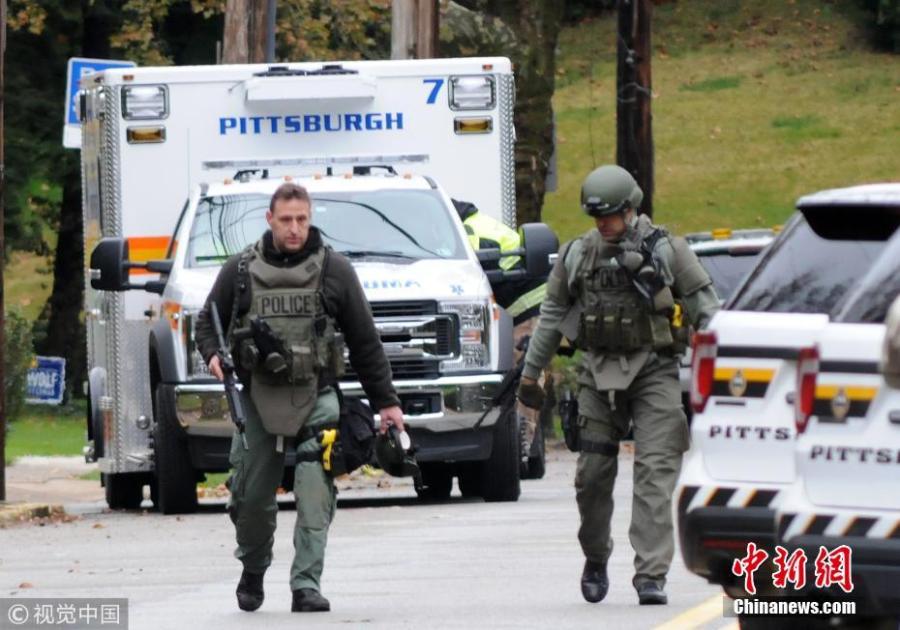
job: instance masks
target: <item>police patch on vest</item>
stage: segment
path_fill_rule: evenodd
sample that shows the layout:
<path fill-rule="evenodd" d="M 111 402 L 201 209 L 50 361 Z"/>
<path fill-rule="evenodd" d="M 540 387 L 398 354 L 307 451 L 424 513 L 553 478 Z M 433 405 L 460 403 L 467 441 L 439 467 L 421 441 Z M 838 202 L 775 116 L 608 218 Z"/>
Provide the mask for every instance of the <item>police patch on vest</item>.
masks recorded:
<path fill-rule="evenodd" d="M 269 291 L 256 297 L 256 306 L 255 310 L 262 318 L 303 316 L 310 317 L 315 316 L 317 299 L 315 292 L 299 292 L 295 290 L 290 290 L 283 293 Z"/>

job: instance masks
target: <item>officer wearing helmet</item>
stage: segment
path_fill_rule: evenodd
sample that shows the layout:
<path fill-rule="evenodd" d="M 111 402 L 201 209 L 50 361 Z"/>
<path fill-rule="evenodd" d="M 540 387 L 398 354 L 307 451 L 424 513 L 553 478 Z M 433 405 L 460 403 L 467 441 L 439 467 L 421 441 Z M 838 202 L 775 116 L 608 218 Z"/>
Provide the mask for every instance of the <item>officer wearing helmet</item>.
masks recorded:
<path fill-rule="evenodd" d="M 517 392 L 519 404 L 539 409 L 544 393 L 535 380 L 552 358 L 564 335 L 584 352 L 578 379 L 578 419 L 567 435 L 567 445 L 580 452 L 575 478 L 576 498 L 581 519 L 579 540 L 586 559 L 581 579 L 582 594 L 588 602 L 601 602 L 608 590 L 607 563 L 613 548 L 610 527 L 619 444 L 632 426 L 635 444 L 633 509 L 629 537 L 635 552 L 633 584 L 640 604 L 666 604 L 665 581 L 674 551 L 671 498 L 689 439 L 687 420 L 682 410 L 677 357 L 684 349 L 689 329 L 705 327 L 720 305 L 710 278 L 686 243 L 637 213 L 643 194 L 633 177 L 619 166 L 607 165 L 593 170 L 582 183 L 582 209 L 595 220 L 596 228 L 563 245 L 550 277 L 538 324 L 526 356 L 523 378 Z"/>

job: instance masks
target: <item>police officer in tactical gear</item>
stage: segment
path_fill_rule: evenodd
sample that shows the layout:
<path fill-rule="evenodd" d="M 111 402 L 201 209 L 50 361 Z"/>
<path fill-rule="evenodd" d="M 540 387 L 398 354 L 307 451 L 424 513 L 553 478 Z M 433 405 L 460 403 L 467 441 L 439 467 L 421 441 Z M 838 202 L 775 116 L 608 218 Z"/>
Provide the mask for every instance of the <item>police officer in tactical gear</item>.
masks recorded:
<path fill-rule="evenodd" d="M 518 363 L 522 354 L 521 341 L 532 334 L 540 311 L 540 305 L 546 294 L 547 284 L 543 279 L 526 278 L 518 280 L 505 281 L 492 287 L 498 304 L 504 308 L 513 319 L 514 362 Z M 498 249 L 503 253 L 520 249 L 523 243 L 519 232 L 483 213 L 472 203 L 453 199 L 453 203 L 462 222 L 472 249 Z M 526 467 L 540 417 L 540 411 L 519 405 L 517 410 L 521 424 L 522 433 L 521 454 Z M 498 268 L 507 271 L 522 267 L 523 262 L 519 256 L 508 255 L 500 258 L 497 264 Z M 540 380 L 543 387 L 543 375 Z"/>
<path fill-rule="evenodd" d="M 336 382 L 343 369 L 342 337 L 349 348 L 351 362 L 373 407 L 380 411 L 382 433 L 392 426 L 403 431 L 403 419 L 388 363 L 360 282 L 348 260 L 325 245 L 319 231 L 311 225 L 311 201 L 305 188 L 286 182 L 274 192 L 266 218 L 270 228 L 260 240 L 224 263 L 198 320 L 196 335 L 198 347 L 214 377 L 223 378 L 210 316 L 210 304 L 216 303 L 237 365 L 246 412 L 246 449 L 236 432 L 229 457 L 233 469 L 228 510 L 236 529 L 237 548 L 235 554 L 244 567 L 236 592 L 239 608 L 253 612 L 263 604 L 263 575 L 271 563 L 277 512 L 276 491 L 283 477 L 286 450 L 294 450 L 296 463 L 293 486 L 297 509 L 293 538 L 295 554 L 290 573 L 294 612 L 330 611 L 330 602 L 319 593 L 328 529 L 336 509 L 336 492 L 331 476 L 324 470 L 319 434 L 336 427 L 340 413 Z"/>
<path fill-rule="evenodd" d="M 601 602 L 608 590 L 607 563 L 613 548 L 610 527 L 619 444 L 632 424 L 635 444 L 633 509 L 629 536 L 635 554 L 633 582 L 640 604 L 667 604 L 664 586 L 674 549 L 671 498 L 690 436 L 681 401 L 677 355 L 682 351 L 689 327 L 702 328 L 718 309 L 719 301 L 709 277 L 683 239 L 671 235 L 636 213 L 643 194 L 631 174 L 616 165 L 598 167 L 586 177 L 582 189 L 582 208 L 596 221 L 596 228 L 563 246 L 550 276 L 538 324 L 527 353 L 523 379 L 517 393 L 520 403 L 539 409 L 544 393 L 534 380 L 550 360 L 564 335 L 584 352 L 579 374 L 578 421 L 567 441 L 580 450 L 575 479 L 576 497 L 581 519 L 579 540 L 586 558 L 581 581 L 582 594 L 588 602 Z"/>

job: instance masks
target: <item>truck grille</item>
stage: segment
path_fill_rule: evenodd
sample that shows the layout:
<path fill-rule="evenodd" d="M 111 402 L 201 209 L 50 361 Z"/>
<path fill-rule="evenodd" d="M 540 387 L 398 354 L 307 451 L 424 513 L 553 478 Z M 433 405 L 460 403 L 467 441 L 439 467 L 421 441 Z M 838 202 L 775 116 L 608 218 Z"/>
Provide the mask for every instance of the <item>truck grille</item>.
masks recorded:
<path fill-rule="evenodd" d="M 390 359 L 393 380 L 421 379 L 434 379 L 439 377 L 439 361 L 433 360 L 418 360 Z M 359 380 L 358 374 L 348 366 L 345 374 L 342 380 L 353 381 Z"/>
<path fill-rule="evenodd" d="M 440 361 L 453 360 L 459 356 L 458 324 L 454 315 L 437 313 L 437 303 L 433 301 L 396 301 L 371 304 L 375 322 L 386 354 L 391 366 L 394 379 L 425 379 L 438 378 Z M 347 362 L 344 380 L 358 380 L 358 376 Z"/>
<path fill-rule="evenodd" d="M 437 314 L 437 303 L 434 301 L 410 301 L 380 302 L 375 302 L 371 303 L 371 308 L 375 318 L 384 317 L 403 317 Z"/>

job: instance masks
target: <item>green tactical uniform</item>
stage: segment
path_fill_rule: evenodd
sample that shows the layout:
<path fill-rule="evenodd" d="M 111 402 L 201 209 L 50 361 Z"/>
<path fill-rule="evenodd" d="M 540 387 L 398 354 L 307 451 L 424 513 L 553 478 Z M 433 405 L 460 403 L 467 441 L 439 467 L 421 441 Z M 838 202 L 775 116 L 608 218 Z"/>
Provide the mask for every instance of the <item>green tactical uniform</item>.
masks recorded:
<path fill-rule="evenodd" d="M 631 220 L 621 242 L 605 242 L 596 228 L 564 246 L 551 273 L 538 324 L 527 353 L 524 375 L 535 379 L 551 359 L 564 334 L 585 352 L 579 371 L 579 419 L 581 446 L 575 479 L 576 497 L 581 518 L 579 540 L 588 561 L 605 565 L 612 551 L 610 528 L 619 443 L 633 422 L 635 449 L 633 510 L 629 536 L 636 555 L 634 585 L 653 580 L 662 589 L 674 550 L 670 500 L 690 436 L 682 407 L 677 358 L 679 337 L 685 337 L 688 330 L 671 325 L 681 307 L 687 322 L 697 328 L 705 326 L 720 304 L 709 277 L 683 239 L 672 237 L 642 216 Z M 632 277 L 615 259 L 626 250 L 640 251 L 642 244 L 648 246 L 658 263 L 657 278 L 659 290 L 649 298 L 639 291 Z"/>
<path fill-rule="evenodd" d="M 340 412 L 335 383 L 343 368 L 343 355 L 338 328 L 349 346 L 351 362 L 374 408 L 381 409 L 399 404 L 388 363 L 367 302 L 354 270 L 345 257 L 327 249 L 314 226 L 304 247 L 296 254 L 282 254 L 275 248 L 269 231 L 259 242 L 225 262 L 198 321 L 195 338 L 206 363 L 218 351 L 209 318 L 210 302 L 216 303 L 228 332 L 241 382 L 246 420 L 247 450 L 236 432 L 231 443 L 230 462 L 233 468 L 228 509 L 236 530 L 236 555 L 248 573 L 263 574 L 271 563 L 277 514 L 276 491 L 284 476 L 285 451 L 293 450 L 297 456 L 293 484 L 297 513 L 293 536 L 295 552 L 290 574 L 291 590 L 320 589 L 328 529 L 335 513 L 336 491 L 332 479 L 323 469 L 318 431 L 336 426 Z M 250 321 L 258 317 L 267 322 L 288 360 L 276 373 L 266 367 L 265 356 L 256 355 L 260 348 L 246 336 Z"/>

